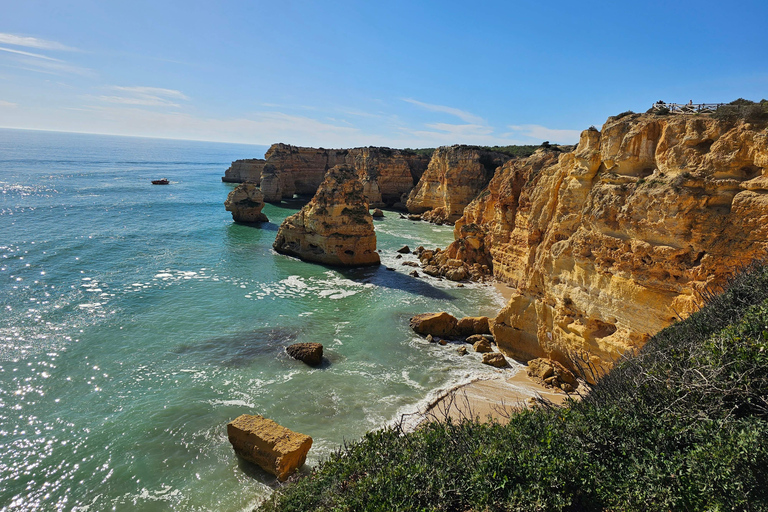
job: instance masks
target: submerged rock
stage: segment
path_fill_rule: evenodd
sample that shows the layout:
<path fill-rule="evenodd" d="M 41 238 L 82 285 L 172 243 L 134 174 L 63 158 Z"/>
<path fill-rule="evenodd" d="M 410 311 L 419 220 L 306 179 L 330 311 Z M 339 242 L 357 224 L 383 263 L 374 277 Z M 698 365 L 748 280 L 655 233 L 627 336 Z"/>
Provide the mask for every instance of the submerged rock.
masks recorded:
<path fill-rule="evenodd" d="M 376 250 L 376 237 L 371 216 L 363 192 L 363 186 L 352 167 L 344 165 L 330 169 L 312 200 L 297 213 L 286 218 L 280 227 L 273 246 L 276 251 L 308 261 L 337 266 L 364 266 L 380 264 L 380 258 Z"/>
<path fill-rule="evenodd" d="M 267 216 L 261 212 L 264 206 L 264 196 L 260 189 L 253 183 L 246 182 L 240 184 L 230 192 L 224 204 L 226 210 L 231 212 L 234 221 L 245 223 L 268 222 Z"/>
<path fill-rule="evenodd" d="M 313 439 L 309 436 L 292 431 L 271 420 L 258 415 L 249 415 L 243 414 L 227 425 L 228 438 L 237 455 L 250 462 L 258 465 L 266 471 L 276 476 L 280 481 L 284 481 L 300 467 L 304 464 L 308 452 L 312 445 Z"/>
<path fill-rule="evenodd" d="M 323 355 L 323 345 L 319 343 L 297 343 L 286 347 L 286 351 L 290 356 L 311 366 L 317 366 L 321 364 Z"/>

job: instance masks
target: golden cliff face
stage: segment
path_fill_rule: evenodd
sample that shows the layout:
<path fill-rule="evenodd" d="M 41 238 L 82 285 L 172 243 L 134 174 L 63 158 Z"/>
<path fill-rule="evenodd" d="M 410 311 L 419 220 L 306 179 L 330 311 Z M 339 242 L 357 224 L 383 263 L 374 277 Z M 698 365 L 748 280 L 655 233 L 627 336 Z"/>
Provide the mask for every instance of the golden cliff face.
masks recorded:
<path fill-rule="evenodd" d="M 401 150 L 374 147 L 347 149 L 331 149 L 299 147 L 283 144 L 273 144 L 265 155 L 267 165 L 262 172 L 262 186 L 267 201 L 273 202 L 296 195 L 314 195 L 323 179 L 327 170 L 337 165 L 349 165 L 354 167 L 364 186 L 364 192 L 370 205 L 374 207 L 394 204 L 404 194 L 410 191 L 427 166 L 428 158 Z"/>
<path fill-rule="evenodd" d="M 408 197 L 407 206 L 409 212 L 416 214 L 426 213 L 422 218 L 429 221 L 453 223 L 461 217 L 466 206 L 486 187 L 496 168 L 511 158 L 499 153 L 481 150 L 468 146 L 455 145 L 437 148 L 432 156 L 426 171 Z"/>
<path fill-rule="evenodd" d="M 522 161 L 511 161 L 497 171 L 487 190 L 469 205 L 456 227 L 457 241 L 451 246 L 481 247 L 468 257 L 491 256 L 494 275 L 517 289 L 514 296 L 493 322 L 492 330 L 501 349 L 520 360 L 547 356 L 567 364 L 569 353 L 587 357 L 594 364 L 608 365 L 626 351 L 643 345 L 650 335 L 698 308 L 697 294 L 708 285 L 716 286 L 738 267 L 765 255 L 768 248 L 768 130 L 764 126 L 722 122 L 709 117 L 634 115 L 608 121 L 601 131 L 585 130 L 575 151 L 558 155 L 540 152 Z"/>
<path fill-rule="evenodd" d="M 312 200 L 297 213 L 286 218 L 280 226 L 273 247 L 278 252 L 298 257 L 304 260 L 330 265 L 351 266 L 377 265 L 381 262 L 376 249 L 376 236 L 374 230 L 373 221 L 363 194 L 363 185 L 357 176 L 356 170 L 352 166 L 342 165 L 330 169 Z"/>
<path fill-rule="evenodd" d="M 248 182 L 253 183 L 259 186 L 261 173 L 265 163 L 265 159 L 240 159 L 232 162 L 231 166 L 226 170 L 222 180 L 223 182 L 238 183 Z"/>

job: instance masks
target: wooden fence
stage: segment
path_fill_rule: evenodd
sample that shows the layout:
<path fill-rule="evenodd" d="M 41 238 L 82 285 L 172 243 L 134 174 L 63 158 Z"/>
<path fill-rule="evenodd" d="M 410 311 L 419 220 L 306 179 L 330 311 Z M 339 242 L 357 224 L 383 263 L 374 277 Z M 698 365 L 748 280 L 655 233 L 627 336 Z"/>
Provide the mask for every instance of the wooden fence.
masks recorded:
<path fill-rule="evenodd" d="M 666 109 L 672 114 L 684 114 L 707 113 L 713 113 L 721 106 L 726 105 L 723 103 L 708 103 L 692 104 L 694 103 L 682 104 L 657 102 L 652 107 L 652 112 L 657 112 Z"/>

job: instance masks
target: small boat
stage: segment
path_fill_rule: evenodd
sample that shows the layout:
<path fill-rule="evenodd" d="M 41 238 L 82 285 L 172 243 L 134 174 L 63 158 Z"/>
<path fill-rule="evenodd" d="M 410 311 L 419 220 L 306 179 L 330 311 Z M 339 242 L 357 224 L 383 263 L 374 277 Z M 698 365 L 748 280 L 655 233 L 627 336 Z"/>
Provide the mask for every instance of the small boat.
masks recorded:
<path fill-rule="evenodd" d="M 169 184 L 169 180 L 165 178 L 157 180 L 153 180 L 150 182 L 154 185 L 167 185 Z"/>

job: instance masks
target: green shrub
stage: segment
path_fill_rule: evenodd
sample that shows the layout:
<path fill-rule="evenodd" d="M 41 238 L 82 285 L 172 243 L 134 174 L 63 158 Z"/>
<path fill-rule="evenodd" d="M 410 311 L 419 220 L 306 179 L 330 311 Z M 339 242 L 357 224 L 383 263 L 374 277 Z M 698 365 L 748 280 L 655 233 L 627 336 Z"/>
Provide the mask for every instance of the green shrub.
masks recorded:
<path fill-rule="evenodd" d="M 768 268 L 759 263 L 735 277 L 722 294 L 702 293 L 702 310 L 656 334 L 638 353 L 618 363 L 580 402 L 568 401 L 564 408 L 546 405 L 512 415 L 507 425 L 470 420 L 434 422 L 406 434 L 396 426 L 372 433 L 332 454 L 312 474 L 276 493 L 261 509 L 267 511 L 400 511 L 670 511 L 768 510 Z"/>

